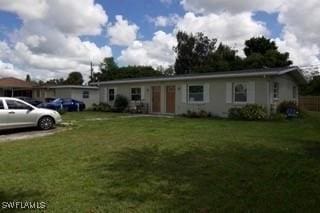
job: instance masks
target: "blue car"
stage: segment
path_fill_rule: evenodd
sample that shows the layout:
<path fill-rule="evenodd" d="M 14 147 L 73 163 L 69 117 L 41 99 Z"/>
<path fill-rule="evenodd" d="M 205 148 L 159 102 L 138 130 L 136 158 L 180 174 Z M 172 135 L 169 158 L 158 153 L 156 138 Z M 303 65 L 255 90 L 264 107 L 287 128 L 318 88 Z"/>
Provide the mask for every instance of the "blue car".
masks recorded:
<path fill-rule="evenodd" d="M 62 110 L 67 111 L 82 111 L 85 109 L 85 105 L 84 103 L 73 99 L 67 98 L 59 98 L 47 103 L 43 103 L 39 105 L 37 107 L 50 109 L 58 111 Z"/>

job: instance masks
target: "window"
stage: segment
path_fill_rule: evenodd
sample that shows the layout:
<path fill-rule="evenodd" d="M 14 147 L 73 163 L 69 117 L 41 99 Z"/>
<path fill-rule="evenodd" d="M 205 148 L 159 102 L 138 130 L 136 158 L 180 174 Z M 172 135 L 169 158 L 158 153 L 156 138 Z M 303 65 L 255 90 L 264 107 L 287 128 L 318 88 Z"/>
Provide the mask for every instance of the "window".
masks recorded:
<path fill-rule="evenodd" d="M 297 87 L 295 86 L 293 86 L 292 91 L 292 95 L 295 100 L 297 97 Z"/>
<path fill-rule="evenodd" d="M 84 99 L 88 99 L 90 96 L 89 91 L 83 91 L 83 96 L 82 94 L 83 98 Z"/>
<path fill-rule="evenodd" d="M 109 89 L 109 101 L 114 101 L 115 97 L 115 89 Z"/>
<path fill-rule="evenodd" d="M 278 82 L 274 82 L 273 87 L 273 99 L 279 99 L 279 83 Z"/>
<path fill-rule="evenodd" d="M 234 84 L 234 102 L 242 103 L 246 103 L 247 101 L 247 85 L 242 83 L 238 83 Z"/>
<path fill-rule="evenodd" d="M 3 110 L 4 109 L 4 105 L 2 100 L 0 100 L 0 110 Z"/>
<path fill-rule="evenodd" d="M 21 102 L 13 100 L 6 100 L 6 101 L 8 108 L 8 109 L 23 110 L 29 110 L 31 107 Z"/>
<path fill-rule="evenodd" d="M 141 88 L 131 88 L 131 100 L 136 101 L 140 101 L 141 99 Z"/>
<path fill-rule="evenodd" d="M 189 102 L 203 102 L 204 100 L 204 89 L 203 85 L 193 85 L 188 87 L 190 88 L 188 89 L 189 93 L 188 92 L 189 97 L 188 98 Z"/>

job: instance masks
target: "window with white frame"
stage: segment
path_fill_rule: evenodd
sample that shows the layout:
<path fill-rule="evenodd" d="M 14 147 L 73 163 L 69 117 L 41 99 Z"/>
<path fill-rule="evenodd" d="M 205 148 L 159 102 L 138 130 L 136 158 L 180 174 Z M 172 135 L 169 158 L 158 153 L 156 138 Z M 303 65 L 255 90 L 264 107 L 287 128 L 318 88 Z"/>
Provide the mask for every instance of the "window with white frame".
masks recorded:
<path fill-rule="evenodd" d="M 190 85 L 188 88 L 188 98 L 189 102 L 203 102 L 204 100 L 204 86 L 202 85 Z"/>
<path fill-rule="evenodd" d="M 277 100 L 278 98 L 279 100 L 279 83 L 278 82 L 274 82 L 273 85 L 273 99 Z"/>
<path fill-rule="evenodd" d="M 297 97 L 297 87 L 295 86 L 293 86 L 292 91 L 292 96 L 295 100 Z"/>
<path fill-rule="evenodd" d="M 233 88 L 233 99 L 235 103 L 246 103 L 247 101 L 247 84 L 245 83 L 234 83 Z"/>
<path fill-rule="evenodd" d="M 112 88 L 108 90 L 108 93 L 109 101 L 114 101 L 115 97 L 115 90 L 116 89 Z"/>
<path fill-rule="evenodd" d="M 82 93 L 83 99 L 87 99 L 91 96 L 90 95 L 89 91 L 83 91 L 83 95 Z"/>
<path fill-rule="evenodd" d="M 141 88 L 131 88 L 131 100 L 134 101 L 140 101 L 141 99 Z"/>

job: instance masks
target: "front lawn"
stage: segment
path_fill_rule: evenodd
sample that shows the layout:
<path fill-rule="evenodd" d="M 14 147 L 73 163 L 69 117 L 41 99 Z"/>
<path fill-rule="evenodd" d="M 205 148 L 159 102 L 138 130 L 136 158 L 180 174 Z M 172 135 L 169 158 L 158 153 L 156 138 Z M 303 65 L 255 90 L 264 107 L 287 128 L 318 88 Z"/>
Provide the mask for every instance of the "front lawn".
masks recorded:
<path fill-rule="evenodd" d="M 83 113 L 67 113 L 64 117 L 64 121 L 72 121 L 73 127 L 56 135 L 40 138 L 0 144 L 0 200 L 5 201 L 15 200 L 24 201 L 47 201 L 47 212 L 259 212 L 317 212 L 320 208 L 320 113 L 310 113 L 306 119 L 280 122 L 250 122 L 201 119 L 146 117 L 126 117 L 129 115 L 82 112 Z"/>

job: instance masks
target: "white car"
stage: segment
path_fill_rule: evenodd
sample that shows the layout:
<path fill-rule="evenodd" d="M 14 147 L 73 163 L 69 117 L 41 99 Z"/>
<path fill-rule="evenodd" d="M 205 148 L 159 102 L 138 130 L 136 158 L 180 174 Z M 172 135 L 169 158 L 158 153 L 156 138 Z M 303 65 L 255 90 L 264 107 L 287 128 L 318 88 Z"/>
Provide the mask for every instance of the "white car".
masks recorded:
<path fill-rule="evenodd" d="M 37 108 L 29 104 L 24 101 L 14 98 L 0 97 L 0 130 L 9 129 L 21 128 L 30 127 L 38 127 L 43 130 L 48 130 L 54 128 L 56 124 L 62 123 L 62 119 L 59 113 L 53 110 Z"/>

